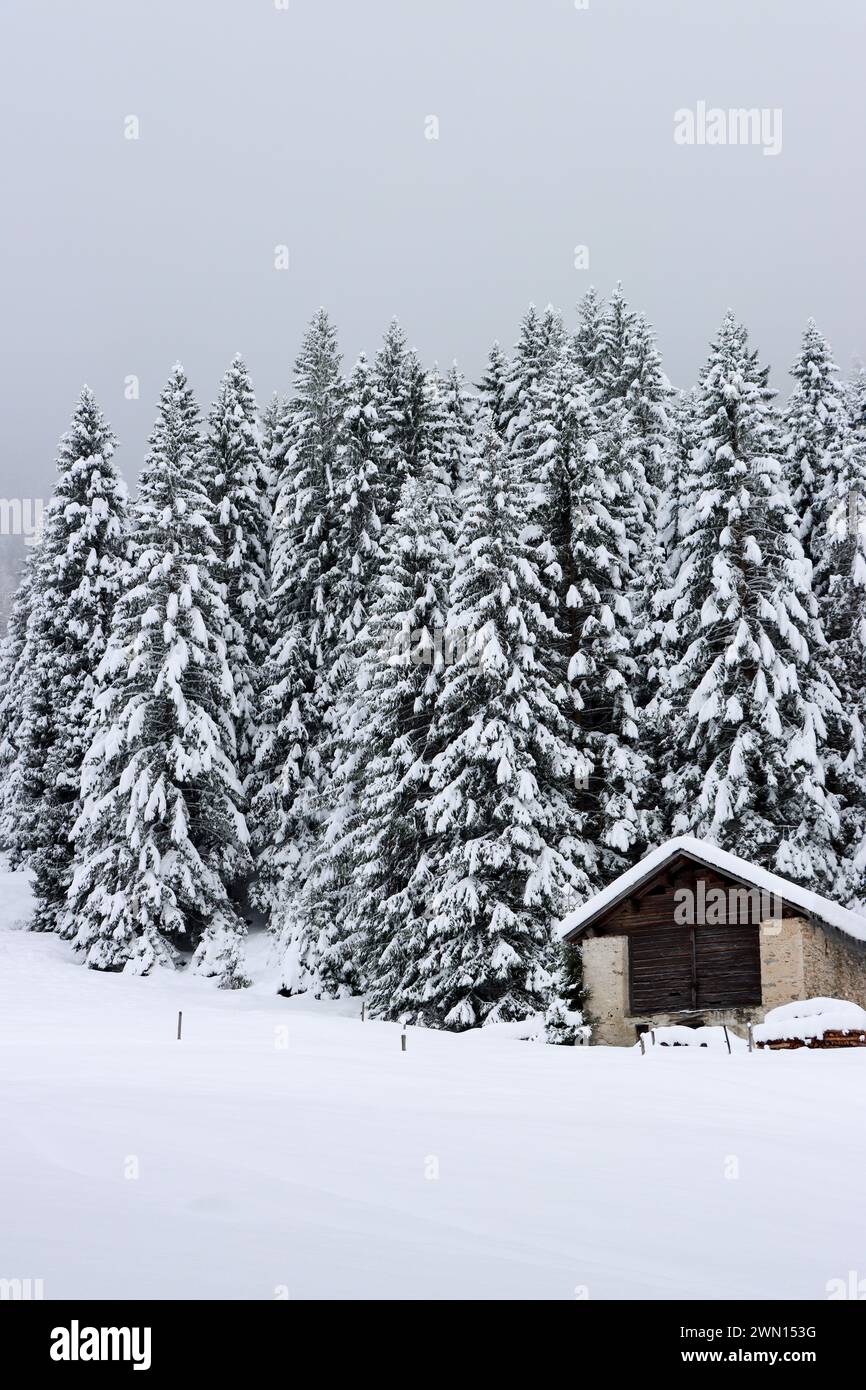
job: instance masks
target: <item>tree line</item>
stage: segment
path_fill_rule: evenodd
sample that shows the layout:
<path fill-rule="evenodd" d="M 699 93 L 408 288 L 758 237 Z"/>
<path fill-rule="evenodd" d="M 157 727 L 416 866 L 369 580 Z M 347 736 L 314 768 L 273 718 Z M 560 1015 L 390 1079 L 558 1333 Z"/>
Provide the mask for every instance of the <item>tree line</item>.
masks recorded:
<path fill-rule="evenodd" d="M 259 411 L 245 362 L 235 357 L 204 420 L 180 365 L 163 388 L 134 500 L 130 502 L 114 461 L 116 438 L 87 387 L 61 444 L 42 538 L 26 560 L 0 656 L 0 837 L 13 862 L 32 869 L 37 905 L 32 927 L 62 934 L 90 968 L 138 972 L 184 964 L 228 987 L 242 986 L 249 905 L 266 915 L 286 993 L 365 994 L 372 1013 L 455 1030 L 548 1010 L 551 1030 L 565 1036 L 580 982 L 557 948 L 556 921 L 670 834 L 692 833 L 854 907 L 864 906 L 866 798 L 862 755 L 866 637 L 866 373 L 841 382 L 827 343 L 810 319 L 781 406 L 743 324 L 726 314 L 695 388 L 677 392 L 666 378 L 651 328 L 617 287 L 607 302 L 590 290 L 571 331 L 553 309 L 527 311 L 511 354 L 494 345 L 476 388 L 457 370 L 425 369 L 395 320 L 376 355 L 344 371 L 336 331 L 324 310 L 314 315 L 300 347 L 291 393 Z"/>

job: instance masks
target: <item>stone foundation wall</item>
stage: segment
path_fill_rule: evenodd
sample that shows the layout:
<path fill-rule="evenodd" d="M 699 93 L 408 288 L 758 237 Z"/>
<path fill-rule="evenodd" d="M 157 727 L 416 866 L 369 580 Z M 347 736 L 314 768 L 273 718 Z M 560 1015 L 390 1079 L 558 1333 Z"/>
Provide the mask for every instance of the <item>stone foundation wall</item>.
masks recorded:
<path fill-rule="evenodd" d="M 759 934 L 762 996 L 763 1011 L 806 997 L 803 933 L 808 924 L 801 918 L 788 918 L 779 920 L 767 920 L 761 923 Z"/>
<path fill-rule="evenodd" d="M 628 965 L 627 938 L 623 936 L 590 937 L 583 941 L 581 947 L 584 983 L 589 991 L 588 1012 L 593 1024 L 592 1042 L 613 1045 L 629 1045 L 635 1041 L 635 1033 L 626 1016 L 628 1008 Z"/>
<path fill-rule="evenodd" d="M 854 1002 L 866 1008 L 866 951 L 847 941 L 842 934 L 829 932 L 804 921 L 802 937 L 805 973 L 805 992 L 802 997 L 831 997 Z"/>

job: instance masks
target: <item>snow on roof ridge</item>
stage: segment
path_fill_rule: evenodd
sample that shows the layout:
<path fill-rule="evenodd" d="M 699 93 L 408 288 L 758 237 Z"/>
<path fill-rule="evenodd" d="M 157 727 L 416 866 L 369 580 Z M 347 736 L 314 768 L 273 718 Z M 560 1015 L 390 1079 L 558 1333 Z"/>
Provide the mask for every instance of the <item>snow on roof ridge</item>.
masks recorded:
<path fill-rule="evenodd" d="M 664 842 L 579 907 L 562 919 L 558 927 L 560 937 L 569 934 L 600 913 L 611 903 L 644 881 L 650 874 L 680 851 L 694 856 L 709 866 L 745 880 L 760 890 L 783 899 L 792 905 L 803 909 L 807 914 L 855 939 L 866 942 L 866 915 L 847 909 L 827 898 L 720 848 L 712 842 L 688 835 L 681 835 Z"/>

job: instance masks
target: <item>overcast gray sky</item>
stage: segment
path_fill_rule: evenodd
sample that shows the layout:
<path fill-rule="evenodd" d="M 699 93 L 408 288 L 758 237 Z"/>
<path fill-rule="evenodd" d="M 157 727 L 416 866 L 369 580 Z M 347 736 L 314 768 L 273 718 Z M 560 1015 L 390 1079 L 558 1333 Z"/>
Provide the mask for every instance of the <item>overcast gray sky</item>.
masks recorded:
<path fill-rule="evenodd" d="M 287 386 L 304 323 L 320 303 L 333 312 L 347 358 L 376 348 L 386 321 L 396 313 L 425 360 L 458 361 L 475 378 L 494 337 L 510 345 L 527 302 L 556 303 L 569 316 L 590 282 L 606 293 L 617 279 L 656 327 L 668 374 L 676 384 L 691 384 L 726 305 L 735 307 L 783 386 L 806 316 L 814 314 L 847 374 L 854 353 L 864 355 L 864 198 L 866 4 L 861 0 L 592 0 L 582 9 L 572 0 L 286 0 L 134 0 L 3 0 L 0 39 L 0 137 L 3 146 L 1 495 L 44 496 L 50 488 L 55 447 L 83 380 L 94 388 L 122 441 L 118 460 L 130 480 L 137 473 L 159 390 L 174 359 L 181 358 L 205 407 L 234 351 L 245 353 L 261 400 Z M 775 158 L 756 146 L 679 146 L 673 141 L 674 111 L 707 106 L 782 108 L 784 142 Z M 140 399 L 124 400 L 124 379 L 139 376 Z M 577 245 L 589 247 L 589 271 L 573 266 Z M 289 247 L 289 270 L 273 266 L 278 245 Z M 139 122 L 139 139 L 127 139 L 130 115 Z"/>

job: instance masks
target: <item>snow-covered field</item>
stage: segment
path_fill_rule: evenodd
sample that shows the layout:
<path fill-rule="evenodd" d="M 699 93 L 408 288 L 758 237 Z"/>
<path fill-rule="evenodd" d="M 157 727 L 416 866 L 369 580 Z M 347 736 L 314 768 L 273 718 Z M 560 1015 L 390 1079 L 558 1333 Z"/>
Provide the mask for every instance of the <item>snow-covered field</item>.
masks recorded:
<path fill-rule="evenodd" d="M 256 986 L 226 995 L 202 980 L 164 973 L 149 979 L 97 975 L 82 968 L 61 941 L 14 929 L 29 905 L 25 879 L 5 873 L 0 882 L 0 1278 L 43 1278 L 46 1298 L 500 1297 L 509 1298 L 826 1297 L 827 1281 L 866 1273 L 863 1173 L 866 1168 L 866 1051 L 757 1053 L 658 1048 L 648 1051 L 554 1048 L 479 1032 L 461 1037 L 410 1029 L 404 1055 L 397 1026 L 359 1021 L 356 1005 L 303 1004 L 274 996 L 261 939 L 251 943 Z M 177 1010 L 183 1009 L 183 1040 L 176 1041 Z"/>

